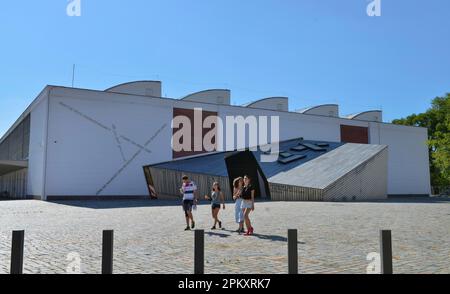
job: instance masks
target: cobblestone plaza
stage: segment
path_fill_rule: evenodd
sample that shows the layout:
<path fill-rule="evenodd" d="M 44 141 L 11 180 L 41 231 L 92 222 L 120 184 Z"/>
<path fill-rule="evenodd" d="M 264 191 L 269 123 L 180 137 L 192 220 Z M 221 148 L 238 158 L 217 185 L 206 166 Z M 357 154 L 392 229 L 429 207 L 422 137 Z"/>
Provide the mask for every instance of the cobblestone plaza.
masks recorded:
<path fill-rule="evenodd" d="M 236 225 L 233 221 L 234 204 L 229 203 L 220 215 L 226 229 L 211 231 L 210 206 L 203 202 L 195 212 L 198 229 L 205 229 L 205 273 L 287 273 L 287 229 L 298 229 L 299 273 L 350 273 L 365 274 L 370 261 L 366 260 L 369 253 L 379 251 L 379 229 L 392 229 L 394 273 L 450 273 L 450 200 L 393 200 L 382 202 L 342 203 L 308 202 L 258 202 L 253 217 L 255 236 L 241 236 L 234 233 Z M 73 256 L 80 256 L 81 273 L 100 273 L 102 230 L 111 229 L 115 230 L 114 257 L 114 273 L 193 273 L 194 233 L 184 231 L 184 215 L 177 201 L 78 201 L 54 203 L 39 201 L 0 201 L 0 273 L 9 273 L 12 230 L 25 230 L 24 273 L 48 274 L 53 273 L 65 273 L 73 261 Z"/>

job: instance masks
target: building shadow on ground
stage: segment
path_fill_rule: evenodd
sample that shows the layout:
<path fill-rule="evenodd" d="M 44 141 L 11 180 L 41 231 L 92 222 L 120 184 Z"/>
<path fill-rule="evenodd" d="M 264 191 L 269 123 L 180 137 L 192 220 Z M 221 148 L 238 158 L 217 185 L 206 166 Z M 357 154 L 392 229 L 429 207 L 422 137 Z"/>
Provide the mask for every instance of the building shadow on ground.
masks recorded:
<path fill-rule="evenodd" d="M 160 207 L 177 206 L 181 206 L 182 202 L 181 198 L 177 199 L 169 200 L 137 200 L 133 199 L 127 200 L 58 200 L 48 201 L 51 203 L 62 205 L 84 208 L 95 209 L 105 209 L 128 208 L 151 207 Z M 210 205 L 210 201 L 200 201 L 199 206 L 203 206 Z M 226 202 L 227 205 L 232 205 L 234 202 Z"/>
<path fill-rule="evenodd" d="M 63 205 L 83 208 L 96 209 L 105 209 L 128 208 L 150 207 L 181 206 L 181 200 L 152 200 L 147 200 L 67 200 L 49 201 L 52 203 Z"/>
<path fill-rule="evenodd" d="M 425 196 L 421 197 L 413 196 L 391 196 L 386 200 L 374 201 L 372 201 L 377 203 L 381 202 L 388 203 L 431 203 L 429 204 L 438 203 L 450 203 L 450 197 L 442 196 L 444 197 L 433 197 Z"/>
<path fill-rule="evenodd" d="M 175 199 L 152 200 L 148 199 L 140 200 L 136 200 L 132 199 L 128 200 L 60 200 L 48 201 L 57 204 L 83 208 L 96 209 L 104 209 L 127 208 L 150 207 L 180 206 L 182 201 L 180 197 L 179 199 L 173 198 Z M 450 197 L 408 197 L 390 197 L 385 200 L 372 201 L 328 202 L 337 205 L 344 205 L 350 203 L 406 203 L 404 204 L 412 203 L 433 204 L 446 203 L 450 203 Z M 210 205 L 210 202 L 202 200 L 199 204 L 199 206 Z M 234 205 L 233 201 L 227 201 L 226 205 Z M 256 201 L 259 203 L 269 203 L 272 201 Z M 0 199 L 0 200 L 11 201 L 15 201 L 10 199 Z M 272 203 L 277 203 L 277 201 L 273 201 Z"/>

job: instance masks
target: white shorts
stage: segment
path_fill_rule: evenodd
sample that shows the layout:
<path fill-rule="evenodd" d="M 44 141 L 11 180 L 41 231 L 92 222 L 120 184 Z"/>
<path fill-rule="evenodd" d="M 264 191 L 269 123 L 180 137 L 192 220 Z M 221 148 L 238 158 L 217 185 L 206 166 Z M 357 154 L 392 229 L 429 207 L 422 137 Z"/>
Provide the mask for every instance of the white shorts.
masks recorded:
<path fill-rule="evenodd" d="M 241 206 L 242 209 L 245 209 L 252 208 L 252 201 L 250 200 L 243 200 Z"/>

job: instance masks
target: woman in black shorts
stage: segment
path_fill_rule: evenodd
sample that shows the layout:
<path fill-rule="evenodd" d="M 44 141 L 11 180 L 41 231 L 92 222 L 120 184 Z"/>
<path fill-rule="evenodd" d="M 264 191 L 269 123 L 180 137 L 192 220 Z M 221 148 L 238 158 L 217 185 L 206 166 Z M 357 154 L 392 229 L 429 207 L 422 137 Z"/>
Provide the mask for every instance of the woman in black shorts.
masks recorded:
<path fill-rule="evenodd" d="M 222 228 L 222 222 L 219 220 L 218 215 L 222 204 L 223 209 L 225 209 L 225 206 L 224 195 L 220 188 L 219 182 L 215 182 L 213 185 L 212 189 L 211 196 L 207 195 L 205 195 L 205 199 L 210 200 L 211 200 L 212 214 L 212 216 L 214 220 L 214 224 L 212 228 L 210 229 L 215 230 L 216 228 L 216 224 L 218 224 L 220 229 Z"/>

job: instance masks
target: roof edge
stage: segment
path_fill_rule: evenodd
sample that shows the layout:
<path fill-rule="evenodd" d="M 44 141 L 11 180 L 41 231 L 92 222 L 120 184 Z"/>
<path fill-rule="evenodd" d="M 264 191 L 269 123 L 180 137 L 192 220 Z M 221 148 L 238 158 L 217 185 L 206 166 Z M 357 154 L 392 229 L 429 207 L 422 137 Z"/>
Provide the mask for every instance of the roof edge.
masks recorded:
<path fill-rule="evenodd" d="M 47 85 L 46 85 L 32 101 L 28 106 L 16 120 L 0 138 L 0 144 L 2 144 L 6 139 L 13 131 L 25 118 L 28 114 L 30 114 L 34 107 L 43 99 L 44 99 L 42 95 L 47 91 L 52 91 L 50 90 L 54 88 L 57 86 Z"/>

